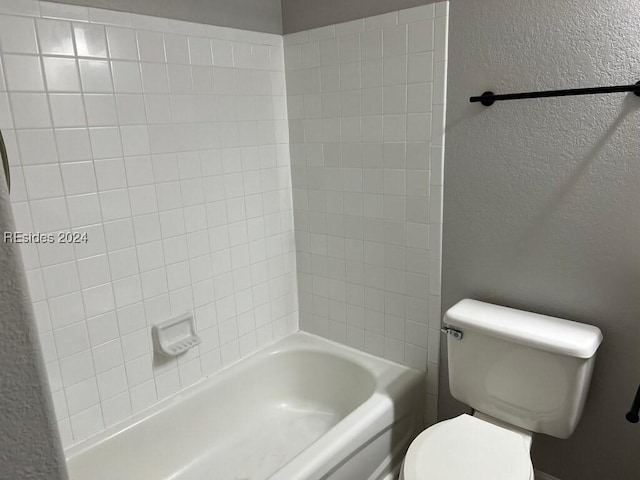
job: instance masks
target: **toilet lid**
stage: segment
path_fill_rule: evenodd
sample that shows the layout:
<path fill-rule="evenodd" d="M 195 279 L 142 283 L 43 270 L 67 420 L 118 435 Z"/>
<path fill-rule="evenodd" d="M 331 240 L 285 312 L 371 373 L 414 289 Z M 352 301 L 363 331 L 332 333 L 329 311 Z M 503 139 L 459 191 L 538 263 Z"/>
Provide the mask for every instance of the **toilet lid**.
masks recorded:
<path fill-rule="evenodd" d="M 411 444 L 405 458 L 403 468 L 405 480 L 528 480 L 533 479 L 533 468 L 531 463 L 529 450 L 522 436 L 517 433 L 469 415 L 464 414 L 456 418 L 438 423 L 421 433 Z"/>

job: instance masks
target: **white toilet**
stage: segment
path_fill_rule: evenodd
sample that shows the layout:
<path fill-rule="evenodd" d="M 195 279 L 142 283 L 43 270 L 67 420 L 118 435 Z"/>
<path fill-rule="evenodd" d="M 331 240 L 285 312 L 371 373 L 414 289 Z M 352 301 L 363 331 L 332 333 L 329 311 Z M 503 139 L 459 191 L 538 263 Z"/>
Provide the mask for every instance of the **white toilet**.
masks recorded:
<path fill-rule="evenodd" d="M 573 432 L 581 416 L 589 387 L 596 351 L 602 340 L 602 333 L 597 327 L 467 299 L 453 306 L 445 315 L 443 331 L 447 333 L 449 379 L 451 395 L 473 408 L 475 413 L 440 422 L 423 431 L 410 445 L 403 463 L 400 480 L 534 480 L 530 451 L 533 431 L 567 439 Z"/>

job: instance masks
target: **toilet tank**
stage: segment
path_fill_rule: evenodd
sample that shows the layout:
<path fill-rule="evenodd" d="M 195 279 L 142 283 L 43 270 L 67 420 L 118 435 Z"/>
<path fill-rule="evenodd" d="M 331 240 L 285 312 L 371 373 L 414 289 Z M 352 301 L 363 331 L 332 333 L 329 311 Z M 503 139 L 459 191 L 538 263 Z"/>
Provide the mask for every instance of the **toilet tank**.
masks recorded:
<path fill-rule="evenodd" d="M 482 413 L 527 430 L 566 439 L 573 433 L 582 414 L 591 378 L 596 351 L 602 340 L 601 330 L 594 326 L 472 300 L 466 298 L 447 311 L 443 321 L 450 330 L 447 336 L 450 391 L 453 397 Z"/>

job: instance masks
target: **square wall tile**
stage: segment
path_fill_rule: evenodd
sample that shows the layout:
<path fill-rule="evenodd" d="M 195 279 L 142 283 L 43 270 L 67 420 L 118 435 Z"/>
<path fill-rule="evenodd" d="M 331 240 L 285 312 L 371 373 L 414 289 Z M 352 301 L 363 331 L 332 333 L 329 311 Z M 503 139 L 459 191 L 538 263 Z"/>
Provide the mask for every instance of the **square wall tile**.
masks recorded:
<path fill-rule="evenodd" d="M 84 94 L 84 101 L 86 110 L 87 122 L 88 126 L 113 126 L 118 124 L 118 117 L 116 107 L 115 96 L 111 94 Z"/>
<path fill-rule="evenodd" d="M 14 112 L 13 119 L 13 123 L 16 128 L 44 128 L 51 127 L 51 119 L 47 97 L 44 93 L 14 93 L 10 95 L 11 106 Z"/>
<path fill-rule="evenodd" d="M 97 187 L 93 162 L 89 161 L 82 162 L 66 163 L 61 165 L 62 174 L 64 181 L 65 191 L 67 195 L 74 195 L 95 192 Z"/>
<path fill-rule="evenodd" d="M 164 33 L 164 45 L 167 64 L 168 63 L 188 65 L 190 63 L 189 54 L 189 47 L 187 37 L 181 35 L 171 34 Z"/>
<path fill-rule="evenodd" d="M 98 195 L 94 193 L 79 195 L 75 195 L 67 197 L 67 203 L 71 225 L 74 229 L 83 231 L 89 225 L 99 224 L 102 220 L 101 212 L 100 208 Z"/>
<path fill-rule="evenodd" d="M 113 26 L 106 26 L 106 34 L 110 58 L 114 59 L 131 60 L 137 61 L 139 59 L 135 30 Z"/>
<path fill-rule="evenodd" d="M 113 61 L 111 64 L 113 79 L 114 91 L 117 93 L 142 93 L 142 83 L 139 64 L 137 62 L 117 61 Z"/>
<path fill-rule="evenodd" d="M 67 212 L 66 203 L 62 197 L 52 198 L 44 200 L 31 201 L 31 214 L 33 218 L 33 225 L 36 230 L 43 232 L 55 232 L 61 230 L 69 229 L 69 218 Z"/>
<path fill-rule="evenodd" d="M 34 20 L 30 18 L 20 17 L 5 15 L 0 15 L 0 48 L 3 53 L 38 53 L 34 24 Z"/>
<path fill-rule="evenodd" d="M 151 123 L 150 119 L 145 114 L 144 98 L 142 95 L 134 94 L 119 94 L 115 96 L 118 116 L 118 121 L 120 125 L 133 125 Z M 112 125 L 117 124 L 114 121 Z"/>
<path fill-rule="evenodd" d="M 93 155 L 95 159 L 118 157 L 122 156 L 122 146 L 119 129 L 116 127 L 99 127 L 94 128 L 90 128 L 89 133 Z"/>
<path fill-rule="evenodd" d="M 36 21 L 38 36 L 40 44 L 41 54 L 47 54 L 73 56 L 75 52 L 72 35 L 71 24 L 65 21 L 44 19 L 37 19 Z"/>
<path fill-rule="evenodd" d="M 85 126 L 87 122 L 82 96 L 79 94 L 50 94 L 49 99 L 54 127 L 78 127 Z"/>
<path fill-rule="evenodd" d="M 188 41 L 190 57 L 190 61 L 192 65 L 212 65 L 213 63 L 210 40 L 204 38 L 194 37 L 189 37 Z"/>
<path fill-rule="evenodd" d="M 57 297 L 48 301 L 51 316 L 51 320 L 54 330 L 77 323 L 83 319 L 85 314 L 81 295 L 79 291 L 70 294 Z"/>
<path fill-rule="evenodd" d="M 433 19 L 429 19 L 423 21 L 412 23 L 408 25 L 408 49 L 409 53 L 413 53 L 427 51 L 432 51 L 434 48 L 434 23 Z"/>
<path fill-rule="evenodd" d="M 80 92 L 80 81 L 77 67 L 75 59 L 71 59 L 54 57 L 44 57 L 43 61 L 48 91 L 73 92 Z"/>
<path fill-rule="evenodd" d="M 7 87 L 13 91 L 44 91 L 44 85 L 41 67 L 39 58 L 34 56 L 14 55 L 3 55 L 4 68 L 7 81 Z"/>
<path fill-rule="evenodd" d="M 213 39 L 210 43 L 212 52 L 213 60 L 213 65 L 221 67 L 233 67 L 233 51 L 232 44 L 229 40 Z"/>
<path fill-rule="evenodd" d="M 60 358 L 63 358 L 85 350 L 89 348 L 88 334 L 84 322 L 79 322 L 72 325 L 55 330 L 54 335 L 57 351 Z"/>
<path fill-rule="evenodd" d="M 107 61 L 95 60 L 82 60 L 78 60 L 83 91 L 86 93 L 94 93 L 113 92 L 113 87 L 109 63 Z"/>
<path fill-rule="evenodd" d="M 55 133 L 58 150 L 59 158 L 61 162 L 65 162 L 91 159 L 91 148 L 89 136 L 89 132 L 84 128 L 72 128 L 68 129 L 56 129 Z"/>
<path fill-rule="evenodd" d="M 75 41 L 78 56 L 83 57 L 107 57 L 107 45 L 106 40 L 105 27 L 101 25 L 84 23 L 74 23 L 73 26 Z"/>
<path fill-rule="evenodd" d="M 150 151 L 147 126 L 122 126 L 120 129 L 120 134 L 122 142 L 122 151 L 125 156 L 132 156 L 149 154 Z"/>
<path fill-rule="evenodd" d="M 125 169 L 123 160 L 115 157 L 114 159 L 98 160 L 94 162 L 98 187 L 101 190 L 108 190 L 127 187 Z"/>
<path fill-rule="evenodd" d="M 383 28 L 383 56 L 388 57 L 407 54 L 407 25 L 401 24 Z"/>
<path fill-rule="evenodd" d="M 25 182 L 29 198 L 33 200 L 62 196 L 64 194 L 61 175 L 60 174 L 60 167 L 56 164 L 51 164 L 47 165 L 27 166 L 24 169 Z"/>
<path fill-rule="evenodd" d="M 161 63 L 165 62 L 165 52 L 162 34 L 160 32 L 144 31 L 137 31 L 137 38 L 139 55 L 140 61 L 151 62 L 157 62 Z"/>
<path fill-rule="evenodd" d="M 144 93 L 169 93 L 169 86 L 166 68 L 165 64 L 141 63 L 142 72 L 142 76 Z"/>

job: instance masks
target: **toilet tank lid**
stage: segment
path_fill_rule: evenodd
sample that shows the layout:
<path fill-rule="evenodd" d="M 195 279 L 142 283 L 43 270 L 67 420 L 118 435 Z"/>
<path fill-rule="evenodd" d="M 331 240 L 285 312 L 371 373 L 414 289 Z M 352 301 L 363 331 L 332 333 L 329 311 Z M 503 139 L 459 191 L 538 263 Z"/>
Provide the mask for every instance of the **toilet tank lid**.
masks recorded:
<path fill-rule="evenodd" d="M 464 299 L 452 307 L 446 312 L 443 320 L 446 325 L 464 330 L 475 331 L 486 335 L 511 341 L 534 348 L 564 355 L 581 358 L 589 358 L 593 356 L 603 339 L 600 329 L 594 326 L 554 317 L 529 312 L 469 299 Z"/>

